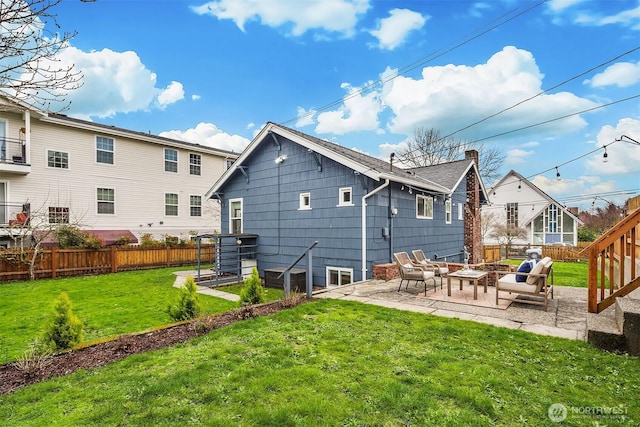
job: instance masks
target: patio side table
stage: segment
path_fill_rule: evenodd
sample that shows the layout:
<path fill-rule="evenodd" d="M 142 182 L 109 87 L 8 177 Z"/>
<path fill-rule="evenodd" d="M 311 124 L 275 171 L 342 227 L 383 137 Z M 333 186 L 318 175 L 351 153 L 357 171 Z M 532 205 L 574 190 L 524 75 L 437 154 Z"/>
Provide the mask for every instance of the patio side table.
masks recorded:
<path fill-rule="evenodd" d="M 462 290 L 463 280 L 467 280 L 473 284 L 474 288 L 474 300 L 477 300 L 477 285 L 480 280 L 484 279 L 484 293 L 487 293 L 488 273 L 489 272 L 477 270 L 459 270 L 457 271 L 448 273 L 447 278 L 447 288 L 448 296 L 451 296 L 451 279 L 455 278 L 459 280 L 460 290 Z"/>

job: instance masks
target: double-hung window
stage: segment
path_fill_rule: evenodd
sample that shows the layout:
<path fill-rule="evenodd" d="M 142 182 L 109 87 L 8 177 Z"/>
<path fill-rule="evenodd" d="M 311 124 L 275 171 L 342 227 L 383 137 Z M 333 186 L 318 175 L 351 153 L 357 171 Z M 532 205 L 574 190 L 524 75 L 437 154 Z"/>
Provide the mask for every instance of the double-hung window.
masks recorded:
<path fill-rule="evenodd" d="M 96 136 L 96 162 L 106 164 L 114 164 L 114 141 L 112 138 L 101 136 Z"/>
<path fill-rule="evenodd" d="M 178 216 L 178 194 L 174 193 L 165 193 L 165 216 Z"/>
<path fill-rule="evenodd" d="M 97 214 L 115 214 L 115 190 L 111 188 L 97 188 Z"/>
<path fill-rule="evenodd" d="M 416 217 L 423 219 L 433 219 L 433 198 L 429 196 L 420 195 L 416 195 Z"/>
<path fill-rule="evenodd" d="M 55 168 L 68 169 L 69 167 L 69 162 L 68 153 L 59 151 L 51 150 L 47 150 L 47 166 L 51 168 Z"/>
<path fill-rule="evenodd" d="M 201 155 L 199 154 L 190 153 L 189 155 L 190 167 L 190 174 L 193 175 L 201 175 Z"/>
<path fill-rule="evenodd" d="M 231 199 L 229 207 L 229 232 L 232 234 L 238 234 L 243 232 L 243 203 L 242 199 Z"/>
<path fill-rule="evenodd" d="M 177 150 L 166 148 L 164 150 L 164 171 L 169 172 L 178 173 L 178 154 Z"/>
<path fill-rule="evenodd" d="M 198 217 L 202 216 L 202 197 L 198 195 L 190 195 L 190 216 L 194 217 Z"/>
<path fill-rule="evenodd" d="M 452 223 L 452 203 L 451 199 L 446 199 L 445 202 L 445 221 L 448 225 Z"/>

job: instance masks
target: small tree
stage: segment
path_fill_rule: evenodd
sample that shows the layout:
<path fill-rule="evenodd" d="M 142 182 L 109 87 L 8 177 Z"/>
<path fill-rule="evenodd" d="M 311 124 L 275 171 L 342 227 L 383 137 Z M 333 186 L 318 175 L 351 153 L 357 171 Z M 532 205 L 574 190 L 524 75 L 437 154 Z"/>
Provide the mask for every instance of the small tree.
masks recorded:
<path fill-rule="evenodd" d="M 193 277 L 188 276 L 185 281 L 184 285 L 180 289 L 180 298 L 177 304 L 168 306 L 167 312 L 173 321 L 180 321 L 192 319 L 198 317 L 201 312 L 201 308 L 197 293 L 197 286 Z"/>
<path fill-rule="evenodd" d="M 490 235 L 494 239 L 498 240 L 499 244 L 505 245 L 506 253 L 505 255 L 508 257 L 511 250 L 511 247 L 514 241 L 520 239 L 525 239 L 529 236 L 527 230 L 522 228 L 504 225 L 499 225 L 494 227 L 494 228 Z"/>
<path fill-rule="evenodd" d="M 82 322 L 72 311 L 72 303 L 67 293 L 63 291 L 54 303 L 54 317 L 45 330 L 43 338 L 43 342 L 55 350 L 63 350 L 74 346 L 80 343 L 82 339 L 84 326 Z"/>
<path fill-rule="evenodd" d="M 244 281 L 244 286 L 240 293 L 240 300 L 239 302 L 240 306 L 247 304 L 253 305 L 254 304 L 258 304 L 264 302 L 265 298 L 265 292 L 261 282 L 257 268 L 253 267 L 251 276 L 247 277 Z"/>

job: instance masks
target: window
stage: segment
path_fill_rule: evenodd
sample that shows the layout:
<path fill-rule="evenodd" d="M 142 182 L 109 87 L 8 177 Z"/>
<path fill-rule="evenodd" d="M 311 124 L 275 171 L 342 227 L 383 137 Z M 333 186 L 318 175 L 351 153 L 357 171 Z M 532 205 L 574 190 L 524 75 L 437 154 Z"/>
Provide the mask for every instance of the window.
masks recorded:
<path fill-rule="evenodd" d="M 114 140 L 111 138 L 100 136 L 96 136 L 96 160 L 98 163 L 109 164 L 114 164 Z"/>
<path fill-rule="evenodd" d="M 195 217 L 200 217 L 202 214 L 202 200 L 201 196 L 197 195 L 191 195 L 190 198 L 190 216 Z"/>
<path fill-rule="evenodd" d="M 108 188 L 97 188 L 97 214 L 115 214 L 115 190 Z"/>
<path fill-rule="evenodd" d="M 326 266 L 326 282 L 327 286 L 340 286 L 352 283 L 353 275 L 353 270 L 344 268 L 334 267 Z"/>
<path fill-rule="evenodd" d="M 463 220 L 464 218 L 464 204 L 462 203 L 458 203 L 458 220 Z"/>
<path fill-rule="evenodd" d="M 547 216 L 547 224 L 546 231 L 550 233 L 558 233 L 558 209 L 556 205 L 552 204 L 548 206 L 546 214 Z"/>
<path fill-rule="evenodd" d="M 307 210 L 311 209 L 310 202 L 310 193 L 301 193 L 300 196 L 299 210 Z"/>
<path fill-rule="evenodd" d="M 178 194 L 174 193 L 165 193 L 165 216 L 178 216 Z"/>
<path fill-rule="evenodd" d="M 69 224 L 69 207 L 48 207 L 48 220 L 50 224 Z"/>
<path fill-rule="evenodd" d="M 339 191 L 339 201 L 338 206 L 353 206 L 352 197 L 352 188 L 350 187 L 346 187 L 344 188 L 340 188 Z"/>
<path fill-rule="evenodd" d="M 518 203 L 507 203 L 506 208 L 507 210 L 506 215 L 507 227 L 510 228 L 517 228 L 518 226 Z"/>
<path fill-rule="evenodd" d="M 242 199 L 230 199 L 229 224 L 229 233 L 233 234 L 243 233 L 243 203 Z"/>
<path fill-rule="evenodd" d="M 49 150 L 47 152 L 47 161 L 48 167 L 55 168 L 60 168 L 67 169 L 69 168 L 68 153 L 64 152 Z"/>
<path fill-rule="evenodd" d="M 164 151 L 164 157 L 165 171 L 170 172 L 177 173 L 178 169 L 178 154 L 177 150 L 165 148 Z"/>
<path fill-rule="evenodd" d="M 197 154 L 190 153 L 189 155 L 190 163 L 190 174 L 193 175 L 201 175 L 201 155 Z"/>
<path fill-rule="evenodd" d="M 452 204 L 451 199 L 446 199 L 445 202 L 445 221 L 447 224 L 451 224 L 452 220 Z"/>
<path fill-rule="evenodd" d="M 416 212 L 417 218 L 429 219 L 433 219 L 433 198 L 429 196 L 416 195 Z"/>

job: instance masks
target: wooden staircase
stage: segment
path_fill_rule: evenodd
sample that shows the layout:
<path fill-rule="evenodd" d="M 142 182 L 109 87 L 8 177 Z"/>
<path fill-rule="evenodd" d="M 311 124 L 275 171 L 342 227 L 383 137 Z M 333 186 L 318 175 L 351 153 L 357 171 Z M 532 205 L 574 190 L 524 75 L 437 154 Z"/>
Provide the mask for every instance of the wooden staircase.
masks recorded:
<path fill-rule="evenodd" d="M 588 312 L 598 313 L 615 304 L 615 321 L 611 324 L 604 323 L 590 327 L 587 334 L 588 341 L 599 347 L 612 351 L 628 353 L 634 355 L 640 355 L 640 218 L 640 209 L 635 209 L 593 243 L 581 251 L 581 255 L 587 255 L 589 264 L 588 275 Z"/>

